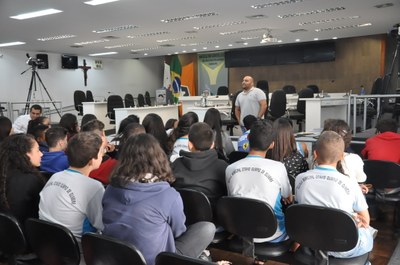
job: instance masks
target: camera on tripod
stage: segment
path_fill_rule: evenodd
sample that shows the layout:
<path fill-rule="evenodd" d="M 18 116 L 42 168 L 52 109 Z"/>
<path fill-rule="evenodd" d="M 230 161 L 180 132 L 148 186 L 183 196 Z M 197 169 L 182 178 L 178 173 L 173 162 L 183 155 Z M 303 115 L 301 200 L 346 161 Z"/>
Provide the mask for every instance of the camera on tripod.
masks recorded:
<path fill-rule="evenodd" d="M 28 61 L 27 59 L 26 64 L 27 64 L 34 67 L 42 65 L 44 65 L 44 64 L 43 60 L 31 57 L 30 57 L 28 53 L 25 55 L 28 57 Z"/>

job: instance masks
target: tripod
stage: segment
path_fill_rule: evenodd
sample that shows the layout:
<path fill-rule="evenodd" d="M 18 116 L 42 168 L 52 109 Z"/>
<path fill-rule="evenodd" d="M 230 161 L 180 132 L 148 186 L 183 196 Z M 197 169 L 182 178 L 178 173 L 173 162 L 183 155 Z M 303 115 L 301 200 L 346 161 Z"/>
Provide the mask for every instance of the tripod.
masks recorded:
<path fill-rule="evenodd" d="M 33 63 L 31 67 L 21 73 L 21 75 L 23 74 L 30 69 L 32 70 L 32 74 L 29 88 L 27 97 L 26 104 L 24 110 L 24 114 L 28 114 L 30 106 L 32 93 L 33 89 L 35 90 L 33 91 L 37 91 L 36 81 L 36 77 L 37 78 L 42 86 L 48 97 L 50 101 L 53 105 L 59 116 L 61 117 L 61 114 L 59 110 L 56 106 L 49 93 L 47 89 L 43 83 L 37 71 L 36 72 L 36 67 L 37 67 L 36 63 Z"/>

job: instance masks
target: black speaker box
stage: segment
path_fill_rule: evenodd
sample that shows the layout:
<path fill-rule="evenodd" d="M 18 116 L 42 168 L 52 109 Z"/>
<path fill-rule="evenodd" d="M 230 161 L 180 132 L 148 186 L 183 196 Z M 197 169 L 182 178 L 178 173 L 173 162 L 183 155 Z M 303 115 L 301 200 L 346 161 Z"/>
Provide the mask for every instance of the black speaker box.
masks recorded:
<path fill-rule="evenodd" d="M 40 69 L 48 69 L 49 67 L 48 58 L 48 54 L 38 54 L 37 53 L 36 58 L 42 62 L 44 63 L 39 64 L 38 67 Z"/>

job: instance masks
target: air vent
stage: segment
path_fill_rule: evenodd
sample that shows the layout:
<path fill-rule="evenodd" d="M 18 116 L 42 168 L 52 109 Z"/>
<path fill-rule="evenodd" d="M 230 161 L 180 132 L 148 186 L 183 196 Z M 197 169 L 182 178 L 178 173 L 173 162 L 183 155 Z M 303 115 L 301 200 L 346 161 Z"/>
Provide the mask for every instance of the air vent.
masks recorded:
<path fill-rule="evenodd" d="M 373 6 L 375 7 L 378 8 L 385 8 L 390 7 L 394 5 L 393 3 L 387 3 L 383 4 Z"/>
<path fill-rule="evenodd" d="M 294 33 L 307 32 L 307 30 L 305 29 L 296 29 L 294 30 L 290 30 L 288 31 Z"/>
<path fill-rule="evenodd" d="M 247 16 L 245 17 L 252 20 L 263 19 L 268 18 L 268 16 L 260 14 L 256 15 Z"/>
<path fill-rule="evenodd" d="M 201 18 L 206 18 L 211 16 L 215 16 L 220 15 L 216 12 L 207 12 L 209 13 L 204 13 L 192 15 L 190 15 L 179 17 L 165 19 L 161 20 L 161 22 L 166 23 L 180 22 L 188 20 L 196 19 Z"/>
<path fill-rule="evenodd" d="M 158 46 L 162 47 L 173 47 L 176 45 L 170 44 L 162 44 Z"/>
<path fill-rule="evenodd" d="M 81 45 L 72 45 L 69 47 L 74 48 L 82 48 L 85 46 Z"/>
<path fill-rule="evenodd" d="M 121 37 L 113 36 L 102 36 L 104 37 L 100 37 L 104 39 L 110 39 L 108 40 L 114 39 L 118 39 Z"/>
<path fill-rule="evenodd" d="M 284 5 L 293 4 L 301 2 L 303 2 L 303 0 L 286 0 L 282 1 L 274 2 L 263 4 L 252 5 L 251 7 L 255 9 L 267 8 L 280 6 Z"/>
<path fill-rule="evenodd" d="M 185 31 L 185 33 L 190 34 L 195 34 L 199 32 L 196 30 L 188 30 L 190 31 Z"/>

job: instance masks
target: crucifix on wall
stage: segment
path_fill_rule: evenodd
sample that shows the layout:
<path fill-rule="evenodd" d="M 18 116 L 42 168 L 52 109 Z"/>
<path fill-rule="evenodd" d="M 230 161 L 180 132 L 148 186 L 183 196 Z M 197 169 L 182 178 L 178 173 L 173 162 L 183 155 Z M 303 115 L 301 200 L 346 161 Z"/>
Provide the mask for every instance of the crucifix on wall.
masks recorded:
<path fill-rule="evenodd" d="M 88 79 L 87 73 L 89 69 L 90 71 L 91 67 L 92 66 L 87 66 L 86 61 L 87 60 L 83 59 L 83 66 L 79 66 L 78 68 L 82 69 L 84 73 L 84 85 L 87 86 L 87 77 Z"/>

